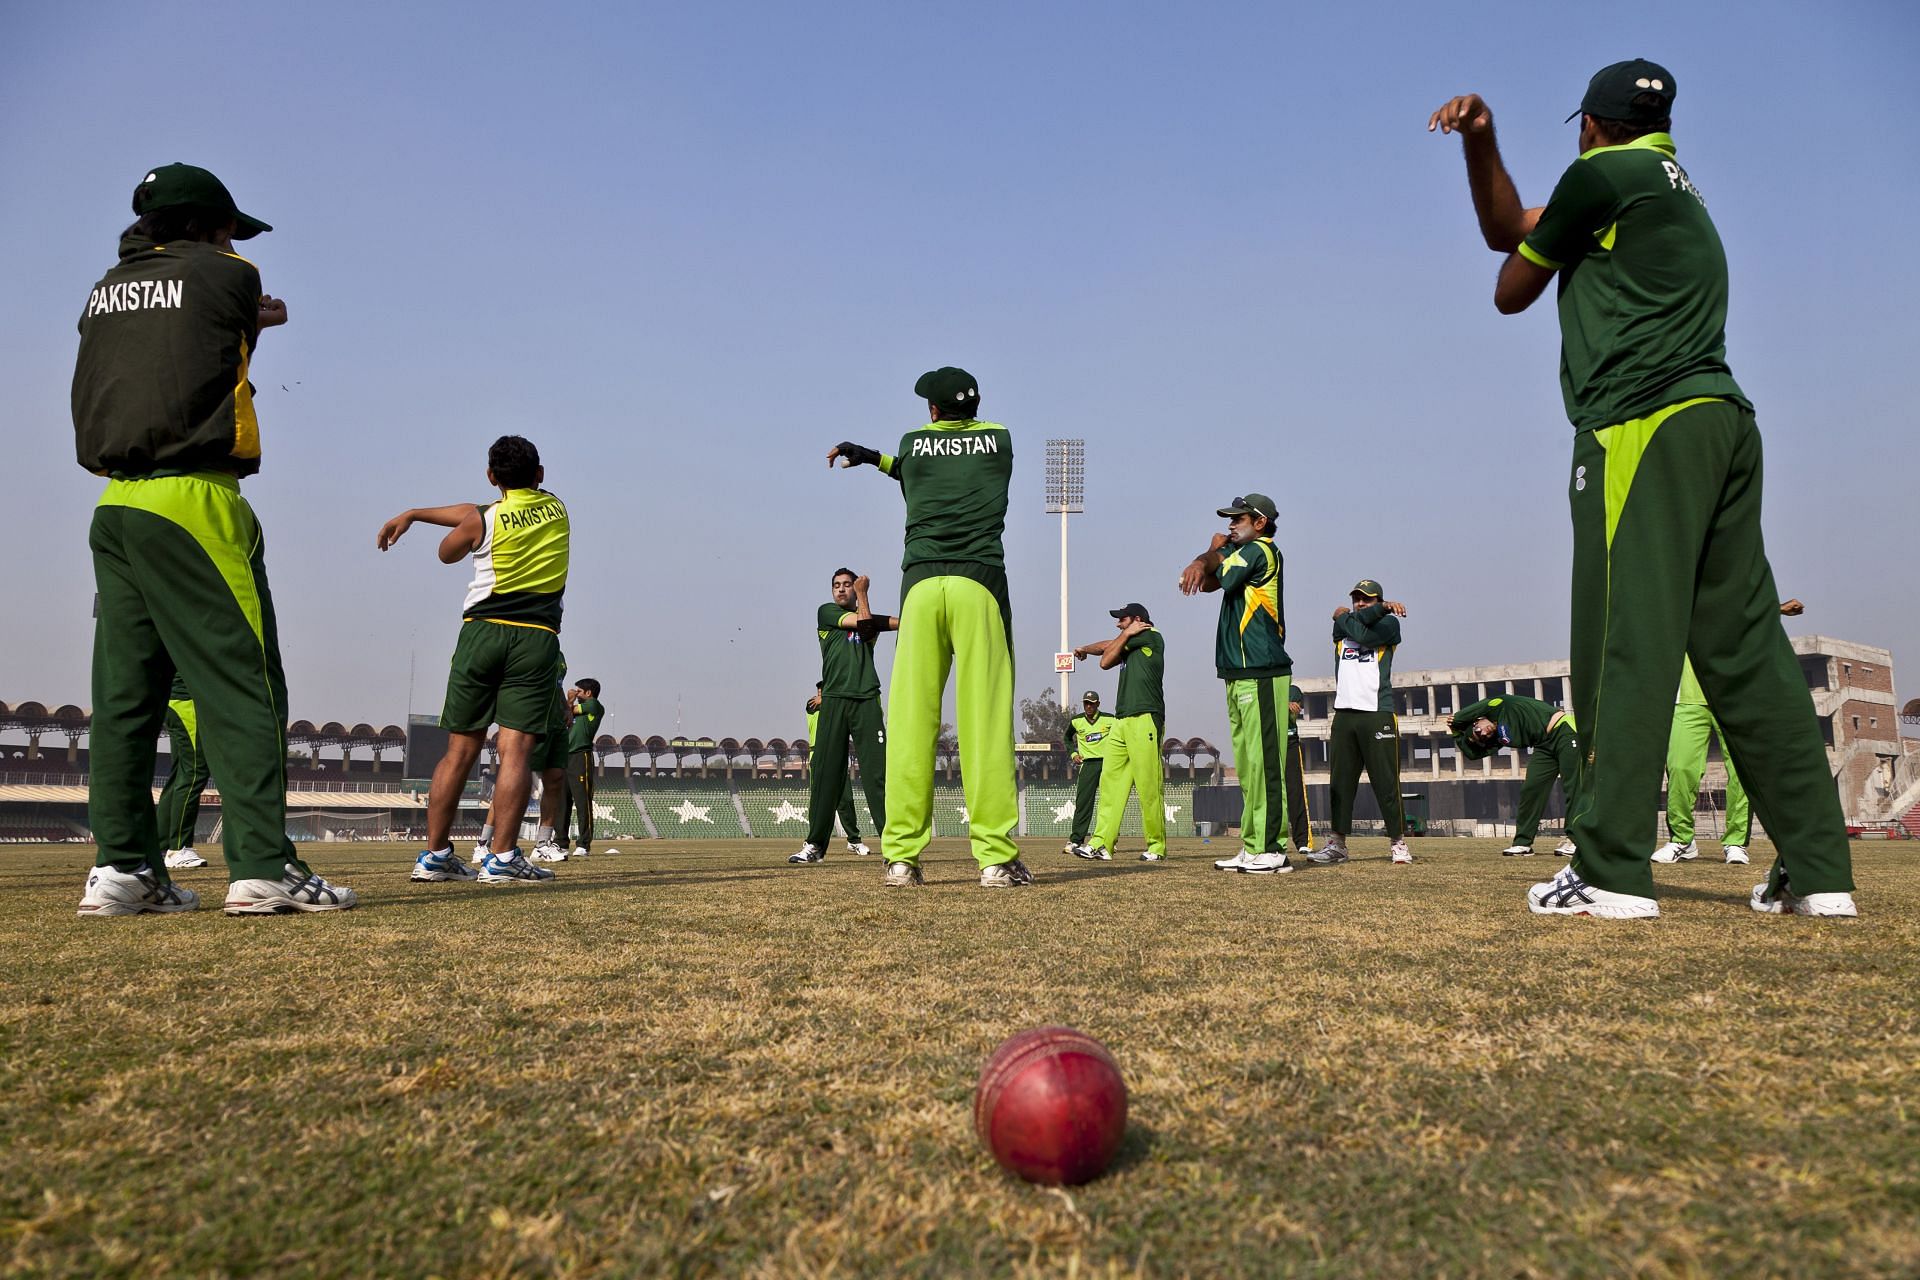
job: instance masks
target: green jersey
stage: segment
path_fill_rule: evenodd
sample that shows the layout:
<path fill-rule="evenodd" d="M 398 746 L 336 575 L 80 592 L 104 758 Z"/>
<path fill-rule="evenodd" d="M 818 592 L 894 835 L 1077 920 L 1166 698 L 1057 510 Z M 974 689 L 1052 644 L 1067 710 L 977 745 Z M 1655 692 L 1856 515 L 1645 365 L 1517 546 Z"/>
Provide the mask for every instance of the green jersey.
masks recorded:
<path fill-rule="evenodd" d="M 1110 715 L 1100 715 L 1089 717 L 1084 714 L 1073 718 L 1070 722 L 1067 745 L 1071 751 L 1076 751 L 1084 761 L 1103 760 L 1106 755 L 1108 738 L 1114 726 L 1115 717 Z"/>
<path fill-rule="evenodd" d="M 817 738 L 817 726 L 819 711 L 810 698 L 806 709 L 807 739 L 810 748 Z"/>
<path fill-rule="evenodd" d="M 1288 709 L 1287 736 L 1289 740 L 1297 740 L 1299 736 L 1299 721 L 1302 695 L 1296 686 L 1291 687 Z"/>
<path fill-rule="evenodd" d="M 1371 712 L 1393 712 L 1391 670 L 1394 654 L 1401 639 L 1399 619 L 1382 603 L 1351 610 L 1334 620 L 1332 628 L 1336 661 L 1336 690 L 1333 708 Z"/>
<path fill-rule="evenodd" d="M 1216 635 L 1216 672 L 1223 681 L 1291 675 L 1292 662 L 1284 647 L 1285 631 L 1283 612 L 1283 561 L 1271 539 L 1260 538 L 1241 544 L 1222 547 L 1223 559 L 1215 572 L 1221 585 L 1221 603 Z"/>
<path fill-rule="evenodd" d="M 1124 657 L 1117 688 L 1115 714 L 1122 719 L 1145 714 L 1154 716 L 1157 722 L 1165 722 L 1164 679 L 1165 639 L 1157 630 L 1150 628 L 1129 637 L 1123 648 Z"/>
<path fill-rule="evenodd" d="M 588 696 L 576 700 L 573 705 L 573 718 L 568 732 L 567 749 L 570 753 L 590 750 L 605 715 L 604 706 L 598 699 Z"/>
<path fill-rule="evenodd" d="M 1690 705 L 1707 706 L 1708 701 L 1693 669 L 1689 657 L 1683 657 L 1683 669 L 1675 705 Z"/>
<path fill-rule="evenodd" d="M 1627 143 L 1587 151 L 1564 172 L 1536 226 L 1518 251 L 1532 263 L 1560 273 L 1558 307 L 1562 335 L 1561 380 L 1567 412 L 1577 430 L 1593 429 L 1624 422 L 1689 399 L 1712 396 L 1752 408 L 1731 374 L 1724 347 L 1728 281 L 1724 248 L 1698 190 L 1676 160 L 1672 136 L 1658 132 Z"/>
<path fill-rule="evenodd" d="M 873 622 L 863 625 L 842 626 L 843 621 L 856 620 L 856 613 L 829 602 L 817 610 L 818 638 L 821 646 L 823 695 L 850 698 L 878 698 L 880 691 L 873 650 L 873 639 L 882 629 Z"/>
<path fill-rule="evenodd" d="M 79 322 L 80 342 L 71 395 L 77 461 L 90 472 L 141 477 L 160 471 L 178 474 L 209 468 L 245 477 L 260 470 L 260 439 L 248 371 L 257 340 L 261 279 L 255 266 L 236 254 L 201 242 L 160 243 L 130 235 L 120 242 L 118 263 L 93 287 Z"/>
<path fill-rule="evenodd" d="M 1493 755 L 1503 748 L 1523 749 L 1539 747 L 1545 742 L 1550 724 L 1556 715 L 1569 726 L 1574 722 L 1572 716 L 1549 703 L 1521 695 L 1504 694 L 1493 696 L 1463 708 L 1450 718 L 1448 729 L 1466 758 L 1478 759 Z M 1471 738 L 1472 723 L 1483 716 L 1494 721 L 1496 727 L 1492 741 L 1483 745 Z"/>
<path fill-rule="evenodd" d="M 900 483 L 906 506 L 903 595 L 914 583 L 931 576 L 952 575 L 977 579 L 1004 598 L 1006 590 L 1002 541 L 1013 461 L 1010 433 L 999 424 L 968 419 L 932 422 L 903 436 L 897 454 L 881 456 L 880 469 Z"/>
<path fill-rule="evenodd" d="M 512 489 L 499 501 L 480 508 L 485 533 L 472 554 L 476 574 L 465 602 L 464 617 L 536 626 L 559 632 L 570 554 L 570 529 L 567 511 L 560 499 L 542 489 Z"/>

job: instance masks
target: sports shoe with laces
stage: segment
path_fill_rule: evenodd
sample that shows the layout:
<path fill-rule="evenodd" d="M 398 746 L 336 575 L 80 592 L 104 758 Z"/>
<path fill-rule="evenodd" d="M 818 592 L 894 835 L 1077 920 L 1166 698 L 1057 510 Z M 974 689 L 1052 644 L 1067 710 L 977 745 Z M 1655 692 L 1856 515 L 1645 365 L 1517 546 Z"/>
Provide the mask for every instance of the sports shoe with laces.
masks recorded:
<path fill-rule="evenodd" d="M 1072 846 L 1069 851 L 1077 857 L 1088 860 L 1111 860 L 1111 853 L 1103 847 L 1083 844 Z"/>
<path fill-rule="evenodd" d="M 883 883 L 888 887 L 910 887 L 924 885 L 923 873 L 917 863 L 904 861 L 896 861 L 888 864 Z"/>
<path fill-rule="evenodd" d="M 1779 892 L 1771 898 L 1767 896 L 1768 885 L 1764 882 L 1754 886 L 1750 896 L 1750 905 L 1754 911 L 1767 914 L 1788 914 L 1825 917 L 1857 917 L 1858 910 L 1850 892 L 1834 892 L 1797 895 L 1788 890 L 1784 882 Z"/>
<path fill-rule="evenodd" d="M 1254 857 L 1243 849 L 1230 858 L 1217 860 L 1212 864 L 1216 869 L 1235 872 L 1243 871 Z"/>
<path fill-rule="evenodd" d="M 1414 859 L 1409 848 L 1403 839 L 1392 843 L 1390 848 L 1392 864 L 1401 865 L 1413 864 Z"/>
<path fill-rule="evenodd" d="M 980 877 L 980 887 L 998 888 L 1027 886 L 1034 883 L 1034 876 L 1017 857 L 1007 863 L 991 865 L 983 868 Z"/>
<path fill-rule="evenodd" d="M 1670 840 L 1651 855 L 1651 860 L 1658 863 L 1667 864 L 1694 859 L 1699 855 L 1695 843 L 1690 841 L 1683 845 Z"/>
<path fill-rule="evenodd" d="M 799 851 L 789 856 L 787 860 L 789 864 L 801 865 L 818 863 L 824 860 L 824 850 L 807 842 Z"/>
<path fill-rule="evenodd" d="M 1284 852 L 1268 852 L 1251 856 L 1246 864 L 1239 869 L 1244 873 L 1261 875 L 1289 873 L 1295 869 Z"/>
<path fill-rule="evenodd" d="M 186 869 L 199 868 L 208 865 L 206 860 L 198 855 L 191 847 L 166 851 L 163 860 L 164 866 L 174 869 Z"/>
<path fill-rule="evenodd" d="M 284 866 L 284 873 L 279 880 L 247 879 L 231 882 L 222 908 L 227 915 L 256 915 L 345 910 L 357 906 L 357 895 L 349 888 L 329 883 L 298 861 L 289 861 Z M 451 864 L 458 862 L 450 855 L 447 860 Z"/>
<path fill-rule="evenodd" d="M 566 860 L 568 856 L 567 852 L 555 842 L 550 841 L 536 845 L 527 856 L 532 861 L 543 863 L 558 863 Z"/>
<path fill-rule="evenodd" d="M 471 854 L 471 865 L 476 869 L 482 865 L 491 852 L 489 845 L 483 842 L 475 845 Z"/>
<path fill-rule="evenodd" d="M 1744 846 L 1734 844 L 1724 846 L 1723 853 L 1725 863 L 1743 865 L 1749 864 L 1750 859 Z"/>
<path fill-rule="evenodd" d="M 463 861 L 449 848 L 438 852 L 424 851 L 417 857 L 410 876 L 411 881 L 422 882 L 466 881 L 476 879 L 480 873 L 475 867 Z M 482 858 L 492 856 L 489 851 Z"/>
<path fill-rule="evenodd" d="M 1515 843 L 1502 850 L 1502 856 L 1511 857 L 1529 857 L 1534 856 L 1534 850 L 1530 844 Z"/>
<path fill-rule="evenodd" d="M 847 840 L 847 849 L 855 855 L 862 857 L 871 856 L 872 850 L 868 845 L 856 839 Z"/>
<path fill-rule="evenodd" d="M 584 859 L 588 857 L 590 852 L 588 848 L 576 845 L 566 852 L 565 857 L 576 859 Z"/>
<path fill-rule="evenodd" d="M 148 913 L 174 913 L 196 910 L 199 904 L 198 893 L 160 880 L 148 867 L 128 874 L 110 865 L 91 869 L 77 913 L 81 917 L 134 915 Z"/>
<path fill-rule="evenodd" d="M 1570 865 L 1562 868 L 1551 880 L 1531 886 L 1527 895 L 1529 910 L 1536 914 L 1575 915 L 1614 919 L 1658 918 L 1658 903 L 1650 898 L 1611 892 L 1587 884 Z"/>
<path fill-rule="evenodd" d="M 1349 862 L 1351 857 L 1343 844 L 1330 843 L 1322 849 L 1308 852 L 1308 860 L 1317 865 L 1334 865 Z"/>
<path fill-rule="evenodd" d="M 1555 851 L 1557 855 L 1570 858 L 1577 852 L 1577 846 L 1570 840 L 1563 839 L 1556 847 Z"/>
<path fill-rule="evenodd" d="M 1158 853 L 1151 851 L 1143 851 L 1140 855 L 1140 860 L 1150 862 L 1158 862 L 1167 860 L 1165 853 Z"/>
<path fill-rule="evenodd" d="M 555 880 L 555 872 L 533 865 L 517 847 L 508 851 L 491 853 L 483 864 L 478 879 L 482 884 L 504 884 L 543 882 Z"/>

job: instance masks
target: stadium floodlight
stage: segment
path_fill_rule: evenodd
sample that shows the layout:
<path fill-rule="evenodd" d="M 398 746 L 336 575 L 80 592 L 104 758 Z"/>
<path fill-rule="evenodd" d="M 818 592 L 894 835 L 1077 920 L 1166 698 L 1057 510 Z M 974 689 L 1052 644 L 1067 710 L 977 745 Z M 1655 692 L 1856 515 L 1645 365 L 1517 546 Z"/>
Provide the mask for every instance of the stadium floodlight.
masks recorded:
<path fill-rule="evenodd" d="M 1084 512 L 1085 494 L 1084 467 L 1085 439 L 1055 439 L 1046 441 L 1046 512 L 1059 514 L 1061 518 L 1060 612 L 1061 630 L 1060 648 L 1056 655 L 1056 668 L 1060 677 L 1060 703 L 1063 710 L 1069 710 L 1069 677 L 1073 662 L 1068 631 L 1068 516 Z"/>

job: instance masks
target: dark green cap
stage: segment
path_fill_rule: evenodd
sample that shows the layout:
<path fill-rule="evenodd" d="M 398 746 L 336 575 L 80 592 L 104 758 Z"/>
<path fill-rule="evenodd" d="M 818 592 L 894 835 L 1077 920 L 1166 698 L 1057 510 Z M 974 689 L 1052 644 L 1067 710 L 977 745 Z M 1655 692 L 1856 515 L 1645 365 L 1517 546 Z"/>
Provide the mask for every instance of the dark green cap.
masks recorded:
<path fill-rule="evenodd" d="M 1230 504 L 1217 510 L 1218 516 L 1231 517 L 1244 514 L 1264 516 L 1271 524 L 1277 517 L 1277 507 L 1271 498 L 1259 493 L 1251 493 L 1232 499 Z"/>
<path fill-rule="evenodd" d="M 1381 586 L 1376 580 L 1368 579 L 1362 579 L 1355 584 L 1351 593 L 1370 597 L 1377 599 L 1382 598 L 1383 592 Z"/>
<path fill-rule="evenodd" d="M 208 170 L 179 162 L 151 169 L 136 187 L 132 200 L 133 211 L 138 215 L 173 208 L 189 207 L 208 209 L 231 216 L 236 222 L 233 239 L 245 240 L 272 229 L 270 225 L 239 210 L 226 186 Z"/>
<path fill-rule="evenodd" d="M 1083 703 L 1091 703 L 1095 705 L 1099 705 L 1101 700 L 1100 695 L 1096 692 L 1088 691 L 1083 698 Z"/>
<path fill-rule="evenodd" d="M 1676 91 L 1676 83 L 1671 73 L 1656 63 L 1643 59 L 1634 59 L 1608 65 L 1593 76 L 1578 110 L 1568 117 L 1569 122 L 1581 114 L 1638 125 L 1656 124 L 1669 118 Z M 1659 101 L 1636 106 L 1633 99 L 1642 95 L 1653 95 Z"/>
<path fill-rule="evenodd" d="M 976 379 L 963 369 L 948 366 L 925 373 L 915 382 L 914 393 L 920 398 L 945 408 L 967 409 L 977 406 L 979 395 Z"/>

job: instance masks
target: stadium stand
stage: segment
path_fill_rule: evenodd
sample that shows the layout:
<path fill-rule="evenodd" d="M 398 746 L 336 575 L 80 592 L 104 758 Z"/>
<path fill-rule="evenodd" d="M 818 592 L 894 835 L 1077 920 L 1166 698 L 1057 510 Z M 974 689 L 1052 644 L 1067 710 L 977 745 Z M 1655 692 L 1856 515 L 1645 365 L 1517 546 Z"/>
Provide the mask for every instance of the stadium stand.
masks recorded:
<path fill-rule="evenodd" d="M 1071 831 L 1075 791 L 1070 785 L 1030 785 L 1023 792 L 1025 831 L 1029 837 L 1067 838 Z M 1184 836 L 1193 833 L 1192 784 L 1168 782 L 1164 787 L 1163 804 L 1170 812 L 1167 818 L 1168 836 Z M 1129 795 L 1121 826 L 1121 836 L 1141 837 L 1143 833 L 1138 793 Z"/>
<path fill-rule="evenodd" d="M 634 798 L 662 839 L 747 839 L 748 832 L 742 823 L 732 787 L 724 780 L 664 780 L 635 787 Z"/>

